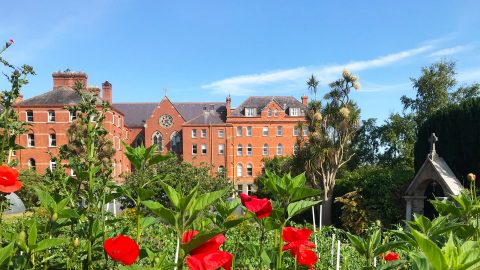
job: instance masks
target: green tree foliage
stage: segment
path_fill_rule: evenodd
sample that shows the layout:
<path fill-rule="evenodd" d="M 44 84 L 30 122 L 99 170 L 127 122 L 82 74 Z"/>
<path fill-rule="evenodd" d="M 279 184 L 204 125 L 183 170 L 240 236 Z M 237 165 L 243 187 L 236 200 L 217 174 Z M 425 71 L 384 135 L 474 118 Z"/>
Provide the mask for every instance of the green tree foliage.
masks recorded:
<path fill-rule="evenodd" d="M 380 141 L 379 136 L 380 128 L 376 124 L 376 118 L 370 118 L 366 120 L 362 120 L 360 127 L 356 133 L 352 140 L 352 150 L 355 154 L 349 162 L 347 166 L 349 170 L 353 170 L 359 166 L 368 165 L 372 165 L 378 162 L 378 157 L 380 153 Z"/>
<path fill-rule="evenodd" d="M 466 177 L 468 173 L 472 172 L 478 175 L 480 174 L 480 148 L 478 147 L 480 144 L 480 97 L 473 99 L 469 99 L 458 105 L 451 105 L 430 117 L 419 129 L 417 142 L 415 144 L 415 170 L 417 171 L 423 163 L 430 149 L 430 145 L 428 139 L 433 132 L 440 139 L 436 145 L 436 150 L 439 155 L 444 158 L 447 163 L 457 177 L 462 183 L 467 184 Z"/>
<path fill-rule="evenodd" d="M 325 106 L 318 101 L 310 102 L 306 114 L 306 118 L 309 131 L 308 140 L 300 140 L 297 145 L 299 150 L 295 157 L 296 165 L 300 170 L 306 171 L 306 175 L 312 182 L 313 186 L 323 189 L 323 220 L 325 224 L 331 224 L 331 209 L 333 202 L 333 189 L 335 185 L 336 176 L 340 168 L 346 164 L 352 157 L 351 144 L 352 139 L 359 126 L 359 119 L 360 111 L 355 103 L 349 99 L 349 95 L 352 88 L 359 89 L 360 85 L 357 77 L 351 74 L 348 70 L 344 70 L 341 78 L 335 81 L 330 84 L 330 91 L 324 96 Z"/>
<path fill-rule="evenodd" d="M 357 190 L 357 194 L 361 197 L 355 197 L 358 209 L 353 210 L 349 209 L 351 213 L 363 211 L 368 219 L 368 223 L 379 218 L 385 226 L 399 223 L 403 217 L 403 210 L 402 206 L 403 200 L 403 192 L 414 175 L 412 169 L 408 167 L 396 166 L 383 167 L 381 166 L 365 166 L 357 169 L 350 173 L 346 173 L 342 178 L 338 179 L 338 183 L 335 187 L 334 196 L 337 198 L 354 191 Z M 341 208 L 346 204 L 335 204 L 334 212 L 336 217 L 342 216 L 342 220 L 354 220 L 355 216 L 348 213 L 344 213 Z M 340 222 L 341 226 L 347 229 L 351 229 L 351 225 L 344 222 Z"/>

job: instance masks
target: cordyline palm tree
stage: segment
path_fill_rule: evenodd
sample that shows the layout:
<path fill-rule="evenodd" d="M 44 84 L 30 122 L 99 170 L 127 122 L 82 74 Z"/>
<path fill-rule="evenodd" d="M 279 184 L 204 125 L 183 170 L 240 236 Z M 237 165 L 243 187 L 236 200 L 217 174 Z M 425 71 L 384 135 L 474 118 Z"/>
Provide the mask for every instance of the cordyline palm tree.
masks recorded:
<path fill-rule="evenodd" d="M 317 92 L 317 89 L 319 82 L 315 77 L 313 74 L 312 74 L 310 78 L 307 81 L 308 89 L 314 94 L 314 98 L 315 102 L 317 100 L 316 96 Z"/>
<path fill-rule="evenodd" d="M 323 106 L 320 101 L 313 101 L 309 104 L 306 116 L 309 131 L 308 138 L 301 138 L 298 142 L 298 151 L 295 159 L 298 163 L 306 172 L 313 185 L 319 188 L 323 188 L 324 193 L 322 205 L 323 205 L 323 212 L 322 221 L 327 225 L 331 224 L 331 210 L 333 202 L 333 190 L 338 170 L 352 158 L 353 154 L 350 148 L 352 138 L 359 126 L 359 118 L 360 112 L 355 103 L 350 100 L 349 96 L 351 88 L 359 89 L 360 85 L 357 81 L 357 77 L 344 70 L 341 78 L 335 81 L 330 84 L 330 90 L 324 97 L 325 105 Z M 314 75 L 307 83 L 310 89 L 311 87 L 310 82 L 316 82 Z"/>

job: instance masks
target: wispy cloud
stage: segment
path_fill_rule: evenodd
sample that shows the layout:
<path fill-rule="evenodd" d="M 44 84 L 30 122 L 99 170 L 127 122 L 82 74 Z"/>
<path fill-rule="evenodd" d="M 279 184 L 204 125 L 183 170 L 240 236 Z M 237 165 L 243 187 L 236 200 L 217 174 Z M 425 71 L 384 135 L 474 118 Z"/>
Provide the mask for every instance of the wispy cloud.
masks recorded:
<path fill-rule="evenodd" d="M 469 69 L 460 71 L 459 70 L 457 78 L 459 82 L 480 82 L 480 67 L 477 67 Z"/>
<path fill-rule="evenodd" d="M 429 54 L 429 57 L 439 57 L 451 55 L 456 54 L 470 49 L 473 47 L 470 45 L 459 45 L 461 46 L 457 46 L 449 48 L 438 50 Z"/>
<path fill-rule="evenodd" d="M 273 71 L 256 74 L 236 76 L 213 82 L 201 87 L 205 89 L 209 89 L 215 93 L 220 94 L 230 94 L 238 96 L 246 96 L 263 90 L 267 84 L 269 88 L 280 87 L 286 91 L 305 84 L 306 78 L 311 74 L 315 74 L 321 85 L 324 85 L 336 78 L 341 71 L 345 68 L 357 72 L 363 70 L 371 69 L 386 66 L 412 57 L 431 50 L 434 47 L 431 45 L 425 45 L 420 47 L 391 54 L 364 61 L 353 61 L 342 65 L 318 66 L 313 66 L 299 67 L 291 69 Z"/>

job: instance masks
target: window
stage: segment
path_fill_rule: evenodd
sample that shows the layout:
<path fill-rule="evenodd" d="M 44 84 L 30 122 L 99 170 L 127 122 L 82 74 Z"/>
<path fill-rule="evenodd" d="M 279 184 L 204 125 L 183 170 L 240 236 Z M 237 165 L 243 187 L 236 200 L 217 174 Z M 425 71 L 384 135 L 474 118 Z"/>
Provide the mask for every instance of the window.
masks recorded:
<path fill-rule="evenodd" d="M 283 148 L 282 144 L 278 144 L 277 147 L 277 155 L 283 155 Z"/>
<path fill-rule="evenodd" d="M 226 176 L 225 175 L 225 170 L 224 165 L 223 167 L 222 165 L 218 167 L 218 175 L 222 177 Z"/>
<path fill-rule="evenodd" d="M 307 126 L 303 126 L 302 129 L 303 136 L 308 136 L 308 127 Z"/>
<path fill-rule="evenodd" d="M 246 175 L 249 176 L 253 176 L 253 168 L 252 164 L 247 164 L 246 167 Z"/>
<path fill-rule="evenodd" d="M 207 129 L 201 129 L 201 138 L 206 138 L 207 131 L 205 130 Z"/>
<path fill-rule="evenodd" d="M 246 129 L 246 136 L 252 136 L 252 127 L 251 126 L 247 126 Z"/>
<path fill-rule="evenodd" d="M 253 145 L 249 144 L 247 146 L 247 156 L 252 156 L 252 151 L 253 153 L 252 149 L 252 146 Z"/>
<path fill-rule="evenodd" d="M 201 153 L 202 155 L 206 155 L 207 153 L 207 149 L 206 144 L 202 144 L 201 147 Z"/>
<path fill-rule="evenodd" d="M 243 148 L 242 144 L 238 144 L 237 147 L 237 156 L 242 156 L 243 154 Z"/>
<path fill-rule="evenodd" d="M 170 151 L 175 153 L 180 154 L 182 153 L 182 147 L 181 134 L 177 132 L 173 132 L 170 137 Z"/>
<path fill-rule="evenodd" d="M 265 126 L 264 128 L 263 126 L 262 132 L 263 137 L 264 136 L 268 136 L 269 134 L 269 128 Z"/>
<path fill-rule="evenodd" d="M 243 172 L 243 166 L 242 164 L 238 164 L 237 167 L 237 176 L 240 177 L 242 176 Z"/>
<path fill-rule="evenodd" d="M 197 138 L 197 130 L 196 129 L 192 129 L 192 138 Z"/>
<path fill-rule="evenodd" d="M 239 194 L 243 193 L 243 185 L 242 184 L 238 184 L 237 187 L 237 193 Z"/>
<path fill-rule="evenodd" d="M 197 144 L 192 144 L 192 155 L 197 155 Z"/>
<path fill-rule="evenodd" d="M 242 136 L 242 127 L 240 126 L 238 127 L 237 127 L 236 131 L 236 135 L 240 137 Z"/>
<path fill-rule="evenodd" d="M 263 147 L 263 155 L 266 156 L 269 154 L 269 148 L 268 144 L 264 144 Z"/>
<path fill-rule="evenodd" d="M 290 108 L 290 116 L 299 116 L 300 114 L 300 108 Z"/>
<path fill-rule="evenodd" d="M 270 108 L 267 113 L 268 118 L 269 117 L 272 117 L 272 111 Z"/>
<path fill-rule="evenodd" d="M 48 110 L 48 122 L 55 122 L 55 111 L 50 110 L 49 112 Z"/>
<path fill-rule="evenodd" d="M 49 134 L 49 147 L 55 147 L 57 145 L 56 140 L 56 134 L 52 133 L 53 134 Z"/>
<path fill-rule="evenodd" d="M 32 132 L 31 134 L 27 134 L 27 146 L 29 147 L 33 147 L 35 146 L 35 142 L 34 135 Z"/>
<path fill-rule="evenodd" d="M 224 138 L 224 130 L 222 129 L 220 130 L 218 130 L 218 137 L 220 138 Z"/>
<path fill-rule="evenodd" d="M 278 117 L 279 115 L 279 111 L 278 110 L 274 110 L 274 117 Z"/>
<path fill-rule="evenodd" d="M 219 144 L 218 147 L 218 154 L 220 155 L 224 155 L 225 147 L 225 145 L 223 144 Z"/>
<path fill-rule="evenodd" d="M 27 110 L 26 113 L 26 121 L 29 122 L 34 122 L 34 120 L 33 111 L 31 110 Z"/>
<path fill-rule="evenodd" d="M 161 133 L 157 131 L 152 135 L 152 143 L 153 145 L 157 145 L 157 149 L 155 150 L 162 152 L 163 150 L 163 138 Z"/>
<path fill-rule="evenodd" d="M 256 108 L 245 108 L 245 116 L 249 117 L 253 117 L 256 116 Z"/>
<path fill-rule="evenodd" d="M 115 120 L 116 116 L 114 115 L 112 115 L 112 125 L 116 124 L 115 123 Z"/>
<path fill-rule="evenodd" d="M 77 116 L 77 113 L 73 111 L 69 111 L 69 121 L 71 122 L 75 120 L 76 120 Z"/>
<path fill-rule="evenodd" d="M 282 136 L 283 134 L 283 127 L 281 126 L 277 126 L 277 136 Z"/>
<path fill-rule="evenodd" d="M 121 118 L 119 115 L 117 121 L 117 126 L 120 127 L 121 122 Z"/>
<path fill-rule="evenodd" d="M 50 161 L 50 170 L 52 170 L 52 171 L 56 169 L 57 165 L 56 162 L 57 161 L 53 159 L 51 160 Z"/>
<path fill-rule="evenodd" d="M 294 126 L 293 132 L 293 136 L 299 136 L 299 127 L 298 126 Z"/>
<path fill-rule="evenodd" d="M 28 166 L 29 170 L 36 171 L 36 163 L 35 159 L 31 158 L 28 161 Z"/>
<path fill-rule="evenodd" d="M 248 184 L 247 187 L 247 193 L 250 197 L 253 193 L 253 184 Z"/>
<path fill-rule="evenodd" d="M 298 154 L 299 147 L 296 143 L 293 148 L 293 154 L 296 155 Z"/>

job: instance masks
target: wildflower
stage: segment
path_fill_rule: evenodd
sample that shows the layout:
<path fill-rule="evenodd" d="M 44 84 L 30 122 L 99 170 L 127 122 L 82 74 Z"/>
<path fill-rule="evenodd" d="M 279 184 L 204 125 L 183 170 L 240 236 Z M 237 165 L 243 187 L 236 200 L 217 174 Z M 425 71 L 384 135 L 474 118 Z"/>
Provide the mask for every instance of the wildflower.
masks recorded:
<path fill-rule="evenodd" d="M 15 41 L 11 38 L 6 42 L 6 46 L 5 44 L 6 48 L 7 48 L 11 46 L 14 42 Z"/>
<path fill-rule="evenodd" d="M 282 232 L 282 238 L 287 244 L 282 247 L 282 251 L 289 250 L 291 255 L 296 258 L 298 264 L 307 265 L 311 270 L 313 265 L 317 262 L 318 258 L 314 251 L 311 250 L 311 248 L 315 248 L 315 246 L 309 239 L 312 232 L 311 230 L 304 228 L 298 229 L 291 227 L 285 227 Z"/>
<path fill-rule="evenodd" d="M 314 115 L 314 120 L 317 121 L 321 121 L 322 120 L 322 116 L 320 112 L 316 112 Z"/>
<path fill-rule="evenodd" d="M 351 76 L 351 74 L 349 70 L 345 68 L 346 69 L 344 69 L 342 74 L 344 78 L 347 78 Z"/>
<path fill-rule="evenodd" d="M 264 218 L 269 216 L 272 211 L 272 206 L 271 202 L 267 199 L 259 199 L 255 196 L 249 196 L 243 193 L 240 196 L 242 205 L 244 205 L 249 211 L 254 212 L 258 219 L 259 218 Z"/>
<path fill-rule="evenodd" d="M 352 82 L 355 82 L 359 79 L 358 76 L 351 76 L 351 78 L 350 78 Z"/>
<path fill-rule="evenodd" d="M 341 111 L 339 111 L 343 118 L 348 118 L 350 114 L 350 110 L 346 107 L 343 107 L 339 110 Z"/>
<path fill-rule="evenodd" d="M 5 165 L 1 165 L 3 166 L 0 166 L 0 192 L 9 193 L 17 191 L 22 187 L 22 182 L 18 181 L 18 171 L 15 169 L 11 167 Z"/>
<path fill-rule="evenodd" d="M 387 255 L 384 256 L 384 258 L 386 261 L 390 261 L 397 260 L 399 259 L 399 255 L 395 253 L 390 251 Z"/>
<path fill-rule="evenodd" d="M 476 175 L 472 173 L 470 173 L 467 175 L 467 179 L 472 182 L 476 181 Z"/>
<path fill-rule="evenodd" d="M 115 261 L 120 262 L 125 265 L 129 265 L 133 264 L 138 257 L 140 252 L 139 247 L 135 241 L 129 237 L 121 235 L 115 236 L 117 237 L 107 239 L 104 243 L 104 248 L 107 254 Z"/>
<path fill-rule="evenodd" d="M 186 259 L 186 263 L 190 270 L 215 270 L 220 268 L 224 268 L 226 270 L 230 270 L 232 265 L 233 255 L 227 252 L 221 251 L 220 252 L 219 247 L 224 243 L 225 239 L 224 235 L 220 234 L 212 238 L 207 241 L 200 246 L 191 251 Z M 182 237 L 182 243 L 186 244 L 191 241 L 198 232 L 198 231 L 191 230 L 184 233 Z"/>

